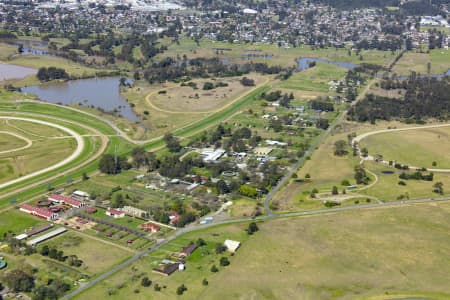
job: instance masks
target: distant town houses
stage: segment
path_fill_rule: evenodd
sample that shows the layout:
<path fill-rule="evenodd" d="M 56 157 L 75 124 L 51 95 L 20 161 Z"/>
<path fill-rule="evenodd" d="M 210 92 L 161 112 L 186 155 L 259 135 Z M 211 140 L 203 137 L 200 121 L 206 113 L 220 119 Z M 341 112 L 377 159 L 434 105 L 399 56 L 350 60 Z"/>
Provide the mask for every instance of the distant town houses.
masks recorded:
<path fill-rule="evenodd" d="M 428 31 L 422 32 L 419 26 L 449 29 L 448 21 L 440 15 L 418 17 L 414 16 L 390 17 L 386 10 L 367 8 L 348 10 L 339 10 L 329 6 L 313 2 L 291 5 L 287 8 L 284 2 L 272 2 L 270 6 L 261 4 L 257 7 L 248 7 L 239 4 L 235 11 L 228 11 L 217 2 L 216 9 L 209 10 L 206 3 L 197 5 L 206 7 L 200 12 L 195 14 L 188 10 L 184 10 L 185 6 L 174 2 L 142 1 L 109 1 L 93 3 L 86 1 L 62 3 L 58 1 L 40 3 L 34 1 L 29 5 L 0 5 L 0 26 L 6 29 L 14 24 L 6 24 L 7 15 L 15 12 L 14 25 L 24 31 L 32 29 L 36 31 L 48 32 L 47 24 L 51 23 L 55 33 L 84 32 L 105 31 L 112 27 L 125 32 L 139 32 L 145 35 L 151 34 L 176 36 L 181 32 L 195 39 L 201 38 L 216 41 L 227 41 L 233 43 L 245 43 L 249 42 L 274 44 L 287 48 L 308 45 L 316 47 L 338 47 L 363 45 L 386 50 L 394 50 L 400 46 L 392 42 L 394 37 L 403 35 L 413 37 L 414 44 L 429 42 L 424 38 L 418 38 L 428 35 Z M 448 9 L 448 3 L 441 6 L 442 16 Z M 253 56 L 243 55 L 242 60 L 250 60 Z M 263 53 L 265 58 L 270 59 L 272 53 Z M 448 40 L 444 38 L 442 47 L 448 46 Z M 59 13 L 52 13 L 57 8 Z M 363 43 L 372 40 L 371 44 Z M 410 24 L 408 29 L 404 24 Z"/>

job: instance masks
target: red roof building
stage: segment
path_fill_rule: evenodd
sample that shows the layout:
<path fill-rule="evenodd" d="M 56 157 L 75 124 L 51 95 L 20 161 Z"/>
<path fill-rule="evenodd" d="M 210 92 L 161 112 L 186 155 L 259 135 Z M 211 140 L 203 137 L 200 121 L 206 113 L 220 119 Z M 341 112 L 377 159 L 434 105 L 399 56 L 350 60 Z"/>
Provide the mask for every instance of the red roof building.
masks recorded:
<path fill-rule="evenodd" d="M 20 211 L 22 211 L 38 217 L 43 218 L 49 221 L 52 221 L 58 218 L 58 214 L 54 213 L 48 209 L 46 208 L 41 208 L 37 207 L 27 204 L 22 204 L 20 207 Z"/>
<path fill-rule="evenodd" d="M 180 216 L 176 211 L 172 211 L 171 213 L 170 211 L 169 218 L 170 221 L 169 222 L 170 224 L 174 224 L 180 220 Z"/>
<path fill-rule="evenodd" d="M 60 195 L 56 194 L 51 194 L 48 196 L 48 200 L 58 203 L 63 203 L 69 205 L 73 207 L 79 208 L 85 205 L 85 203 L 83 202 L 70 197 Z"/>
<path fill-rule="evenodd" d="M 140 227 L 141 229 L 145 231 L 158 232 L 160 231 L 160 226 L 159 226 L 155 224 L 150 222 L 150 223 L 141 224 Z"/>

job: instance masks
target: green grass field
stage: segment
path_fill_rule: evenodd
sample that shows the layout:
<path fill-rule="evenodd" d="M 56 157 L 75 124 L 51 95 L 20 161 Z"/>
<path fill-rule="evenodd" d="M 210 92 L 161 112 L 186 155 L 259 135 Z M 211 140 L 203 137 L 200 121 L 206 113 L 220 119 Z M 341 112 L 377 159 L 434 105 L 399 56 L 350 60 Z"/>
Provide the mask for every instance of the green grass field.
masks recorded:
<path fill-rule="evenodd" d="M 24 140 L 13 135 L 9 134 L 5 132 L 0 132 L 0 152 L 16 149 L 23 147 L 28 144 Z"/>
<path fill-rule="evenodd" d="M 434 179 L 432 182 L 419 180 L 403 180 L 406 184 L 405 186 L 397 184 L 402 180 L 398 177 L 402 172 L 392 168 L 383 165 L 379 165 L 373 162 L 365 162 L 366 167 L 377 175 L 378 179 L 377 183 L 369 189 L 359 192 L 362 194 L 373 196 L 385 201 L 395 200 L 399 197 L 403 197 L 403 199 L 415 199 L 426 198 L 441 197 L 443 196 L 433 192 L 433 185 L 437 182 L 442 182 L 444 185 L 444 196 L 450 195 L 450 173 L 434 173 Z M 387 170 L 394 171 L 394 174 L 386 174 L 382 172 Z"/>
<path fill-rule="evenodd" d="M 3 236 L 4 233 L 10 231 L 16 234 L 19 234 L 26 230 L 46 223 L 47 222 L 37 217 L 33 217 L 25 213 L 18 210 L 11 210 L 6 213 L 1 214 L 0 219 L 0 236 Z"/>
<path fill-rule="evenodd" d="M 442 74 L 450 69 L 450 51 L 443 49 L 434 49 L 427 53 L 423 53 L 409 52 L 405 53 L 395 66 L 394 65 L 393 71 L 401 75 L 409 75 L 412 71 L 423 74 L 428 74 L 428 64 L 430 64 L 430 74 Z"/>
<path fill-rule="evenodd" d="M 318 63 L 315 67 L 296 73 L 287 80 L 281 82 L 280 85 L 281 88 L 309 91 L 318 92 L 329 92 L 329 87 L 328 82 L 332 80 L 338 80 L 342 79 L 345 75 L 347 71 L 346 69 L 330 64 L 324 63 Z"/>
<path fill-rule="evenodd" d="M 188 289 L 182 297 L 189 299 L 387 299 L 402 295 L 406 298 L 446 299 L 450 297 L 446 276 L 450 270 L 447 253 L 450 248 L 450 242 L 448 238 L 450 207 L 448 203 L 418 205 L 399 208 L 385 208 L 270 221 L 259 223 L 260 231 L 249 238 L 243 231 L 245 224 L 223 226 L 184 235 L 139 262 L 79 295 L 76 299 L 99 298 L 122 299 L 132 294 L 134 299 L 178 299 L 175 288 L 184 283 Z M 165 258 L 190 241 L 194 241 L 200 237 L 208 241 L 208 246 L 199 249 L 188 259 L 186 270 L 166 278 L 152 273 L 151 269 L 157 261 Z M 232 238 L 243 242 L 236 254 L 230 258 L 231 266 L 219 267 L 218 274 L 208 271 L 221 255 L 216 255 L 212 246 L 217 241 L 221 242 L 224 238 Z M 155 283 L 167 287 L 160 292 L 139 285 L 138 274 L 147 275 Z M 210 283 L 205 287 L 200 283 L 205 277 Z"/>
<path fill-rule="evenodd" d="M 214 42 L 203 40 L 197 46 L 192 39 L 185 38 L 181 38 L 179 44 L 174 43 L 169 45 L 169 49 L 155 58 L 160 59 L 167 57 L 177 57 L 178 54 L 181 58 L 185 54 L 188 58 L 207 57 L 215 57 L 224 58 L 234 63 L 240 64 L 252 61 L 255 62 L 264 62 L 270 65 L 274 65 L 291 66 L 296 65 L 296 59 L 303 57 L 319 57 L 337 61 L 357 63 L 364 62 L 378 64 L 386 66 L 393 60 L 396 54 L 393 54 L 389 51 L 383 51 L 373 50 L 361 51 L 362 61 L 359 56 L 354 51 L 349 53 L 348 49 L 337 49 L 333 48 L 321 49 L 313 49 L 309 46 L 303 46 L 295 48 L 286 48 L 271 44 L 252 43 L 248 44 L 232 44 L 224 42 Z M 246 50 L 257 50 L 259 54 L 268 54 L 273 56 L 270 58 L 261 58 L 241 59 L 247 54 Z M 217 48 L 231 49 L 231 51 L 216 51 Z"/>
<path fill-rule="evenodd" d="M 23 140 L 7 134 L 1 135 L 4 137 L 1 141 L 1 146 L 10 149 L 22 147 L 17 145 L 17 139 L 25 144 L 26 139 L 32 141 L 32 145 L 28 148 L 19 151 L 7 152 L 0 154 L 0 182 L 5 182 L 23 176 L 52 165 L 62 160 L 70 155 L 76 147 L 76 143 L 73 138 L 55 139 L 51 138 L 59 135 L 59 137 L 67 135 L 67 133 L 49 126 L 24 121 L 10 120 L 7 121 L 3 120 L 0 126 L 0 131 L 9 132 L 23 137 Z"/>
<path fill-rule="evenodd" d="M 361 141 L 361 147 L 366 147 L 371 155 L 383 155 L 383 160 L 392 160 L 404 164 L 417 167 L 436 168 L 446 169 L 450 168 L 450 127 L 444 127 L 442 128 L 435 128 L 403 131 L 397 132 L 376 134 L 366 138 Z M 438 164 L 435 166 L 431 165 L 434 161 Z"/>
<path fill-rule="evenodd" d="M 82 236 L 75 232 L 71 231 L 70 232 L 50 240 L 42 244 L 50 247 L 55 247 L 59 250 L 63 250 L 66 255 L 77 255 L 84 262 L 81 268 L 83 271 L 93 276 L 97 275 L 108 270 L 115 265 L 129 257 L 132 254 L 129 252 L 97 240 L 92 239 Z"/>

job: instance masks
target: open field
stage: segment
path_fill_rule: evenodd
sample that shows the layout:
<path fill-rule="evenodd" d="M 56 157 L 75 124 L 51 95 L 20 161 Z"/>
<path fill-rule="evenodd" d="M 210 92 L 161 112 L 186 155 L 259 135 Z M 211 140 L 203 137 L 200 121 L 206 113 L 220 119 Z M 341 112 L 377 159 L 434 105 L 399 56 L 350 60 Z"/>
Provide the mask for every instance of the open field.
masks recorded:
<path fill-rule="evenodd" d="M 197 45 L 192 39 L 182 38 L 179 45 L 175 44 L 171 44 L 168 50 L 156 57 L 157 59 L 161 59 L 165 57 L 174 57 L 186 55 L 188 59 L 202 57 L 217 57 L 225 61 L 240 64 L 252 62 L 264 62 L 270 65 L 281 65 L 286 67 L 296 65 L 296 59 L 302 57 L 319 57 L 331 60 L 356 63 L 364 62 L 378 64 L 387 66 L 395 56 L 389 51 L 367 50 L 360 53 L 364 61 L 360 61 L 360 56 L 354 52 L 348 53 L 348 49 L 337 49 L 333 48 L 321 49 L 313 49 L 309 46 L 303 46 L 296 48 L 286 48 L 271 44 L 254 43 L 246 44 L 232 44 L 224 42 L 214 42 L 203 40 Z M 248 54 L 256 54 L 263 57 L 248 57 Z M 221 50 L 217 51 L 216 49 L 230 49 L 228 50 Z M 252 53 L 247 51 L 252 49 Z"/>
<path fill-rule="evenodd" d="M 260 231 L 249 238 L 243 231 L 244 224 L 222 226 L 184 235 L 126 269 L 81 294 L 75 299 L 102 298 L 109 294 L 111 299 L 121 299 L 137 290 L 133 295 L 133 299 L 178 299 L 174 289 L 184 283 L 188 289 L 183 296 L 187 299 L 359 299 L 391 299 L 398 295 L 406 297 L 422 297 L 428 299 L 446 299 L 450 297 L 446 276 L 450 270 L 447 254 L 450 249 L 449 231 L 450 203 L 423 204 L 405 207 L 385 208 L 270 221 L 259 223 Z M 166 257 L 190 241 L 194 241 L 200 237 L 208 241 L 208 246 L 199 249 L 187 260 L 187 269 L 168 277 L 163 277 L 150 273 L 154 263 Z M 219 267 L 219 273 L 212 273 L 208 270 L 214 262 L 217 266 L 217 255 L 210 253 L 213 249 L 210 244 L 226 238 L 236 239 L 243 242 L 234 257 L 230 257 L 231 266 Z M 152 288 L 143 288 L 135 277 L 148 275 L 153 282 L 165 287 L 159 293 Z M 210 282 L 207 286 L 200 285 L 204 277 Z"/>
<path fill-rule="evenodd" d="M 27 141 L 23 139 L 10 133 L 11 132 L 0 131 L 0 152 L 5 152 L 16 149 L 21 148 L 27 145 Z"/>
<path fill-rule="evenodd" d="M 411 296 L 429 296 L 433 299 L 445 299 L 450 296 L 445 277 L 450 269 L 450 264 L 446 258 L 450 244 L 441 242 L 448 239 L 450 205 L 445 204 L 374 210 L 355 213 L 348 213 L 300 219 L 284 220 L 269 222 L 261 226 L 261 231 L 243 245 L 227 272 L 219 273 L 201 295 L 203 299 L 211 299 L 237 297 L 244 299 L 351 299 L 378 296 L 382 299 L 390 299 L 388 295 L 399 293 Z M 227 290 L 226 286 L 234 286 Z"/>
<path fill-rule="evenodd" d="M 6 213 L 0 214 L 0 235 L 2 238 L 4 233 L 10 231 L 16 234 L 19 234 L 26 230 L 46 223 L 47 222 L 37 217 L 33 217 L 25 213 L 18 210 L 11 210 Z"/>
<path fill-rule="evenodd" d="M 209 126 L 216 124 L 224 120 L 240 110 L 244 106 L 255 100 L 260 94 L 264 90 L 269 88 L 265 85 L 258 86 L 246 91 L 239 96 L 235 98 L 231 104 L 222 107 L 213 112 L 205 113 L 179 113 L 175 114 L 171 112 L 158 110 L 149 105 L 146 98 L 158 89 L 169 87 L 167 86 L 150 86 L 144 83 L 136 85 L 133 89 L 128 89 L 124 95 L 134 106 L 134 110 L 144 119 L 142 128 L 134 132 L 129 132 L 131 137 L 138 139 L 159 137 L 167 132 L 173 132 L 176 136 L 185 137 L 195 134 Z"/>
<path fill-rule="evenodd" d="M 94 276 L 106 271 L 115 265 L 129 257 L 131 253 L 114 246 L 92 239 L 82 236 L 75 232 L 71 231 L 70 232 L 50 240 L 42 244 L 50 247 L 55 247 L 59 250 L 63 250 L 66 254 L 76 254 L 84 262 L 81 268 L 84 272 Z"/>
<path fill-rule="evenodd" d="M 220 109 L 226 105 L 229 105 L 234 100 L 247 91 L 252 87 L 245 87 L 240 82 L 241 76 L 221 79 L 191 80 L 198 87 L 195 89 L 189 86 L 176 86 L 161 90 L 166 93 L 155 92 L 151 95 L 147 96 L 147 101 L 154 109 L 166 112 L 175 113 L 188 113 L 193 112 L 197 113 L 204 112 L 208 112 Z M 228 85 L 227 86 L 219 87 L 209 90 L 203 90 L 203 84 L 208 82 L 216 85 L 220 83 Z M 258 85 L 265 80 L 261 75 L 253 74 L 246 76 L 255 80 L 255 84 Z"/>
<path fill-rule="evenodd" d="M 402 57 L 396 64 L 393 69 L 394 72 L 401 75 L 409 75 L 412 71 L 423 74 L 428 74 L 428 62 L 430 65 L 430 74 L 442 74 L 450 69 L 450 51 L 443 49 L 435 49 L 430 51 L 430 53 L 426 53 L 406 52 Z"/>
<path fill-rule="evenodd" d="M 339 80 L 343 78 L 347 72 L 347 70 L 343 68 L 331 64 L 323 63 L 318 62 L 315 67 L 293 74 L 290 78 L 280 83 L 280 87 L 288 89 L 301 90 L 315 92 L 329 92 L 329 87 L 328 82 L 332 80 Z"/>
<path fill-rule="evenodd" d="M 101 282 L 97 285 L 76 297 L 75 299 L 85 299 L 93 297 L 115 299 L 123 299 L 132 294 L 134 299 L 177 299 L 176 288 L 184 283 L 188 287 L 188 291 L 184 297 L 188 299 L 201 299 L 201 294 L 204 289 L 202 282 L 203 278 L 209 279 L 217 275 L 210 272 L 210 268 L 214 264 L 220 269 L 218 273 L 227 272 L 229 267 L 221 267 L 218 260 L 223 256 L 228 257 L 232 265 L 235 258 L 231 257 L 229 253 L 215 254 L 215 249 L 216 243 L 223 243 L 225 239 L 231 239 L 240 241 L 244 244 L 249 237 L 244 230 L 246 227 L 244 223 L 239 225 L 234 225 L 217 227 L 211 230 L 185 234 L 174 241 L 151 254 L 105 281 Z M 159 262 L 164 259 L 168 258 L 192 241 L 196 241 L 199 237 L 203 238 L 208 244 L 196 250 L 191 256 L 187 258 L 187 267 L 185 272 L 177 272 L 168 278 L 151 272 L 152 268 L 157 267 Z M 140 282 L 143 276 L 148 276 L 153 282 L 152 287 L 141 287 Z M 154 284 L 159 284 L 162 288 L 160 292 L 154 291 Z M 138 289 L 138 293 L 133 292 Z"/>
<path fill-rule="evenodd" d="M 368 162 L 364 162 L 364 166 L 377 175 L 378 180 L 375 185 L 363 191 L 357 193 L 376 197 L 384 201 L 389 201 L 402 198 L 403 199 L 410 199 L 427 198 L 440 197 L 442 196 L 433 192 L 433 185 L 437 182 L 442 182 L 444 186 L 444 196 L 448 196 L 450 193 L 450 173 L 434 173 L 434 178 L 433 182 L 420 180 L 403 180 L 406 184 L 405 186 L 397 184 L 402 180 L 398 176 L 403 172 L 386 166 L 367 161 Z M 391 174 L 383 173 L 388 170 L 394 172 Z"/>
<path fill-rule="evenodd" d="M 348 154 L 341 157 L 334 155 L 334 143 L 339 140 L 347 141 L 349 133 L 360 134 L 381 129 L 409 127 L 413 126 L 396 122 L 379 122 L 375 125 L 363 123 L 345 122 L 333 131 L 332 135 L 325 140 L 297 172 L 298 178 L 302 181 L 292 180 L 278 192 L 274 198 L 273 203 L 280 212 L 296 210 L 306 210 L 324 208 L 323 204 L 317 199 L 311 199 L 310 194 L 313 189 L 317 189 L 319 193 L 330 192 L 333 186 L 337 186 L 340 194 L 345 187 L 340 183 L 344 180 L 348 180 L 351 185 L 355 184 L 354 173 L 354 167 L 358 165 L 360 161 L 359 157 L 353 157 L 351 147 L 347 147 Z M 435 174 L 435 180 L 431 182 L 416 181 L 410 180 L 405 187 L 398 185 L 398 175 L 390 175 L 380 172 L 387 169 L 395 171 L 394 167 L 382 166 L 378 167 L 375 163 L 365 162 L 365 167 L 376 174 L 377 178 L 371 173 L 367 172 L 370 179 L 369 187 L 362 185 L 363 191 L 348 191 L 346 196 L 369 195 L 385 201 L 393 200 L 409 191 L 410 199 L 438 196 L 432 190 L 432 186 L 435 182 L 442 181 L 445 186 L 449 176 L 445 174 Z M 418 133 L 418 140 L 435 139 L 433 145 L 425 143 L 423 147 L 419 146 L 403 144 L 401 140 L 411 141 L 408 137 L 410 133 L 416 135 L 414 130 L 406 131 L 399 135 L 399 144 L 393 137 L 389 141 L 394 146 L 386 146 L 390 153 L 384 155 L 405 155 L 405 159 L 412 159 L 418 163 L 421 159 L 431 167 L 432 160 L 420 157 L 429 147 L 431 155 L 435 155 L 435 160 L 441 155 L 441 162 L 444 156 L 447 163 L 448 159 L 444 141 L 442 153 L 437 145 L 437 132 L 442 130 L 448 134 L 448 129 L 440 128 L 439 130 L 429 129 L 433 134 L 426 135 Z M 374 141 L 375 150 L 369 148 L 369 154 L 374 155 L 386 147 Z M 404 150 L 401 154 L 397 150 L 399 146 Z M 371 137 L 383 138 L 383 135 L 375 135 Z M 305 181 L 306 175 L 311 177 Z M 400 161 L 405 164 L 410 162 Z M 439 163 L 435 168 L 440 168 Z M 448 193 L 445 188 L 443 192 Z M 390 159 L 386 156 L 383 159 Z"/>
<path fill-rule="evenodd" d="M 0 60 L 6 60 L 16 53 L 17 51 L 17 47 L 15 46 L 4 43 L 0 43 Z"/>
<path fill-rule="evenodd" d="M 423 129 L 388 133 L 383 133 L 372 135 L 364 139 L 360 143 L 361 147 L 366 147 L 369 151 L 370 155 L 382 155 L 384 160 L 391 160 L 396 161 L 402 164 L 419 167 L 431 168 L 450 169 L 450 127 L 437 128 Z M 437 162 L 436 166 L 432 166 L 432 162 Z"/>

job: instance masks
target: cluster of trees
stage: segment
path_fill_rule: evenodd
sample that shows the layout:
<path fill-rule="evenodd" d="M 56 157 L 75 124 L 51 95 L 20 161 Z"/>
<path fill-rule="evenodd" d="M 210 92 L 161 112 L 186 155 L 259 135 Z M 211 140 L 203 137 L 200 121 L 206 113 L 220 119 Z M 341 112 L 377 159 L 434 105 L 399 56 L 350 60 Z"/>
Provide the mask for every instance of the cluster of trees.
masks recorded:
<path fill-rule="evenodd" d="M 386 97 L 370 94 L 351 108 L 349 112 L 349 116 L 352 120 L 356 120 L 362 122 L 368 121 L 373 122 L 378 119 L 385 120 L 398 119 L 419 121 L 425 118 L 448 118 L 450 110 L 450 98 L 448 92 L 450 89 L 450 77 L 439 78 L 422 78 L 413 73 L 406 83 L 400 84 L 405 87 L 405 94 L 402 99 Z M 382 85 L 390 87 L 398 87 L 395 81 L 387 81 Z"/>
<path fill-rule="evenodd" d="M 317 100 L 311 100 L 310 103 L 311 109 L 315 110 L 326 111 L 330 111 L 328 112 L 334 111 L 334 107 L 333 103 L 327 100 L 319 99 L 315 99 Z"/>
<path fill-rule="evenodd" d="M 365 39 L 359 42 L 354 45 L 359 49 L 364 49 L 366 50 L 371 49 L 375 49 L 383 51 L 394 51 L 402 49 L 403 44 L 403 40 L 399 37 L 391 37 L 390 39 L 380 40 L 376 39 L 376 38 L 369 41 Z"/>
<path fill-rule="evenodd" d="M 14 292 L 21 292 L 32 293 L 32 300 L 54 300 L 59 299 L 70 289 L 70 285 L 59 279 L 54 279 L 50 278 L 45 281 L 43 285 L 36 286 L 36 279 L 34 275 L 35 270 L 27 267 L 28 266 L 24 266 L 20 269 L 14 269 L 5 273 L 2 277 L 2 281 Z"/>
<path fill-rule="evenodd" d="M 110 154 L 104 154 L 101 158 L 99 162 L 99 169 L 102 173 L 109 174 L 117 174 L 121 172 L 121 170 L 127 170 L 131 168 L 131 164 L 128 161 L 126 157 L 121 156 L 117 156 Z"/>
<path fill-rule="evenodd" d="M 211 82 L 205 82 L 203 86 L 203 90 L 210 90 L 214 89 L 218 87 L 224 87 L 228 86 L 228 84 L 224 82 L 219 82 L 215 83 Z"/>
<path fill-rule="evenodd" d="M 420 180 L 429 181 L 433 181 L 434 175 L 431 171 L 429 175 L 421 173 L 423 172 L 418 171 L 411 174 L 405 173 L 401 173 L 399 176 L 400 179 L 407 180 Z"/>
<path fill-rule="evenodd" d="M 357 184 L 362 184 L 367 185 L 370 180 L 370 178 L 368 177 L 364 168 L 358 165 L 358 166 L 355 167 L 355 173 L 354 177 L 356 181 Z"/>
<path fill-rule="evenodd" d="M 67 263 L 71 266 L 80 267 L 83 263 L 83 261 L 79 259 L 76 255 L 72 255 L 68 256 L 64 255 L 64 251 L 60 250 L 55 249 L 57 248 L 49 248 L 49 246 L 48 245 L 44 245 L 40 250 L 40 254 L 43 256 L 48 256 L 49 258 L 57 260 L 63 262 L 67 261 Z"/>
<path fill-rule="evenodd" d="M 166 133 L 163 138 L 164 142 L 165 140 L 166 145 L 170 152 L 179 152 L 181 149 L 182 148 L 178 138 L 174 137 L 171 133 Z"/>
<path fill-rule="evenodd" d="M 260 230 L 259 229 L 259 228 L 255 222 L 251 222 L 248 226 L 247 230 L 246 230 L 249 235 L 251 235 Z"/>
<path fill-rule="evenodd" d="M 337 140 L 334 145 L 335 149 L 334 151 L 334 155 L 339 156 L 344 156 L 348 154 L 347 147 L 347 142 L 344 140 Z"/>
<path fill-rule="evenodd" d="M 154 153 L 146 151 L 144 148 L 140 147 L 135 147 L 137 148 L 132 149 L 131 155 L 132 161 L 131 165 L 135 168 L 147 167 L 150 171 L 157 169 L 159 166 L 159 161 Z"/>
<path fill-rule="evenodd" d="M 282 94 L 282 92 L 278 90 L 268 93 L 263 92 L 260 96 L 263 99 L 267 101 L 272 102 L 279 101 L 280 106 L 287 107 L 291 106 L 290 105 L 290 101 L 294 99 L 294 96 L 292 92 L 289 95 L 288 93 Z"/>
<path fill-rule="evenodd" d="M 265 63 L 249 63 L 240 65 L 234 64 L 225 64 L 218 58 L 199 58 L 191 59 L 188 64 L 186 60 L 180 61 L 174 58 L 168 57 L 158 62 L 154 62 L 150 67 L 145 70 L 144 74 L 144 78 L 150 83 L 170 81 L 176 80 L 183 77 L 200 78 L 198 77 L 205 78 L 211 76 L 219 77 L 236 76 L 240 76 L 252 72 L 256 72 L 264 74 L 278 74 L 284 70 L 284 68 L 279 66 L 269 66 Z"/>
<path fill-rule="evenodd" d="M 51 67 L 45 68 L 47 67 L 42 67 L 38 69 L 37 78 L 41 81 L 49 81 L 59 79 L 65 79 L 65 80 L 69 79 L 69 74 L 63 68 Z"/>
<path fill-rule="evenodd" d="M 252 79 L 244 76 L 240 81 L 240 83 L 244 86 L 255 86 L 255 81 Z"/>

